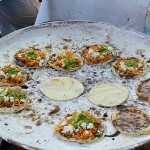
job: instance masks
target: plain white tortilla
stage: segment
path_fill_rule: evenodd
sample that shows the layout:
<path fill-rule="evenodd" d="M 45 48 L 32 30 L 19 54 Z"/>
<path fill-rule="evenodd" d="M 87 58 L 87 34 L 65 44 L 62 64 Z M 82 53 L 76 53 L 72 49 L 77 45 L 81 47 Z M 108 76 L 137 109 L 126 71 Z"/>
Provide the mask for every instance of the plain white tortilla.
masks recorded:
<path fill-rule="evenodd" d="M 83 93 L 84 89 L 83 85 L 78 81 L 73 78 L 69 77 L 55 77 L 51 79 L 49 79 L 47 80 L 42 83 L 41 82 L 40 89 L 45 95 L 51 99 L 56 100 L 60 100 L 65 101 L 73 99 L 79 96 Z"/>
<path fill-rule="evenodd" d="M 123 86 L 123 85 L 116 83 L 105 83 L 107 84 L 102 84 L 94 86 L 90 91 L 88 97 L 89 101 L 90 101 L 95 104 L 97 105 L 101 105 L 107 107 L 111 107 L 119 105 L 123 103 L 128 97 L 129 93 L 128 89 Z"/>

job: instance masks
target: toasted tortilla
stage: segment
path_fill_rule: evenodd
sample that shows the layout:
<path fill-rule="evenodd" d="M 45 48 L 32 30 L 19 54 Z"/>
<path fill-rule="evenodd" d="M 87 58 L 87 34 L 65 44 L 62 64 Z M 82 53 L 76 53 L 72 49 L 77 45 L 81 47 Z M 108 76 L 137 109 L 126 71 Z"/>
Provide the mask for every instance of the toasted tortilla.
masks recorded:
<path fill-rule="evenodd" d="M 4 107 L 5 108 L 0 108 L 0 113 L 10 114 L 13 113 L 19 112 L 25 108 L 31 101 L 28 96 L 27 93 L 23 92 L 27 95 L 27 98 L 25 99 L 26 103 L 25 101 L 22 106 L 16 107 L 18 106 L 14 106 L 10 108 Z M 21 87 L 17 86 L 13 86 L 15 87 L 7 87 L 10 89 L 14 89 L 19 87 L 21 90 Z M 0 87 L 1 88 L 6 88 L 4 87 Z"/>
<path fill-rule="evenodd" d="M 118 50 L 114 45 L 102 44 L 94 44 L 96 45 L 91 45 L 87 46 L 83 49 L 82 54 L 84 58 L 86 63 L 89 64 L 94 65 L 92 64 L 97 65 L 105 65 L 114 60 L 117 54 L 116 50 Z M 85 51 L 90 49 L 91 48 L 93 47 L 108 47 L 106 48 L 110 47 L 113 49 L 109 51 L 113 52 L 112 53 L 112 57 L 107 60 L 108 61 L 102 60 L 97 63 L 91 62 L 89 62 L 86 58 L 87 54 L 86 56 Z"/>
<path fill-rule="evenodd" d="M 144 60 L 140 59 L 138 59 L 142 61 L 140 62 L 143 62 L 144 66 L 142 67 L 143 71 L 141 72 L 139 73 L 141 74 L 135 75 L 130 75 L 117 72 L 119 71 L 114 68 L 114 67 L 116 64 L 117 60 L 113 63 L 111 69 L 114 75 L 127 79 L 134 78 L 138 77 L 143 76 L 148 73 L 149 70 L 147 64 Z M 134 56 L 133 58 L 135 58 Z"/>
<path fill-rule="evenodd" d="M 69 139 L 64 136 L 58 132 L 58 129 L 60 125 L 61 125 L 63 121 L 65 121 L 66 116 L 64 116 L 64 118 L 60 120 L 58 124 L 55 124 L 54 129 L 54 133 L 57 137 L 58 138 L 61 140 L 68 142 L 74 142 L 83 143 L 81 144 L 85 143 L 89 144 L 101 141 L 105 137 L 106 133 L 106 127 L 103 123 L 102 121 L 101 126 L 103 128 L 103 132 L 100 137 L 95 137 L 95 139 L 79 139 L 71 138 Z M 96 117 L 92 115 L 93 118 L 97 118 Z"/>
<path fill-rule="evenodd" d="M 26 66 L 27 68 L 38 69 L 36 68 L 41 68 L 46 65 L 49 59 L 49 55 L 47 51 L 45 50 L 36 49 L 33 47 L 29 47 L 29 48 L 23 49 L 16 51 L 15 55 L 14 53 L 14 58 L 13 62 L 19 66 L 21 67 Z M 26 62 L 23 62 L 17 59 L 16 58 L 17 55 L 22 53 L 31 48 L 31 49 L 35 50 L 38 50 L 44 53 L 45 55 L 45 59 L 44 57 L 43 62 L 41 66 L 40 65 L 36 66 L 28 66 L 27 67 Z"/>
<path fill-rule="evenodd" d="M 64 67 L 56 66 L 54 63 L 55 61 L 51 59 L 51 56 L 50 59 L 48 62 L 49 66 L 57 70 L 66 71 L 64 72 L 69 72 L 74 71 L 79 69 L 83 66 L 84 62 L 84 61 L 80 54 L 75 53 L 72 55 L 76 58 L 79 58 L 81 62 L 80 66 L 68 69 L 62 68 Z"/>
<path fill-rule="evenodd" d="M 12 82 L 11 83 L 10 78 L 8 82 L 5 81 L 5 82 L 2 80 L 0 80 L 0 86 L 18 86 L 24 84 L 27 80 L 28 75 L 25 70 L 24 70 L 18 66 L 17 65 L 13 65 L 16 66 L 20 68 L 23 75 L 23 77 L 24 81 L 20 83 Z M 5 79 L 9 77 L 2 71 L 2 67 L 0 70 L 1 73 L 1 70 L 4 74 L 5 76 L 4 80 Z"/>
<path fill-rule="evenodd" d="M 112 122 L 115 128 L 120 132 L 125 135 L 130 136 L 138 136 L 146 134 L 150 134 L 150 115 L 144 111 L 140 109 L 132 107 L 128 107 L 128 108 L 123 109 L 119 111 L 114 112 L 112 115 Z M 122 117 L 124 121 L 120 120 L 120 116 Z M 127 111 L 125 115 L 125 113 L 122 112 L 124 112 Z M 122 128 L 124 127 L 125 129 Z M 136 123 L 136 127 L 135 125 Z M 120 115 L 121 114 L 123 115 Z M 138 127 L 139 126 L 141 127 Z"/>
<path fill-rule="evenodd" d="M 83 93 L 84 89 L 83 85 L 78 81 L 73 78 L 69 77 L 55 77 L 51 79 L 49 79 L 47 80 L 42 83 L 41 82 L 40 89 L 47 97 L 48 97 L 53 100 L 60 100 L 65 101 L 73 99 L 79 96 Z"/>
<path fill-rule="evenodd" d="M 93 103 L 97 105 L 99 105 L 107 107 L 113 107 L 121 104 L 128 98 L 129 92 L 127 88 L 120 84 L 116 83 L 104 83 L 106 84 L 102 84 L 94 86 L 90 91 L 88 95 L 88 100 Z"/>
<path fill-rule="evenodd" d="M 150 101 L 150 78 L 146 79 L 142 81 L 137 85 L 136 90 L 136 94 L 142 99 L 148 101 Z M 142 87 L 142 91 L 141 89 Z"/>

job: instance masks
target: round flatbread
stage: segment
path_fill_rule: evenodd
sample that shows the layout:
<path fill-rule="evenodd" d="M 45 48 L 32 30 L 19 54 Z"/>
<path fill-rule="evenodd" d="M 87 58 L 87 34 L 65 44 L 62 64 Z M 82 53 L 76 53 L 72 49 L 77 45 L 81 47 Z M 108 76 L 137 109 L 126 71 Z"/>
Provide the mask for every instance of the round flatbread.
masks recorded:
<path fill-rule="evenodd" d="M 88 97 L 89 101 L 97 105 L 99 105 L 107 107 L 113 107 L 121 104 L 127 99 L 129 94 L 128 89 L 121 85 L 122 84 L 112 83 L 104 83 L 106 84 L 102 84 L 94 86 L 90 91 L 88 95 Z"/>
<path fill-rule="evenodd" d="M 14 87 L 0 87 L 0 113 L 13 113 L 18 112 L 25 108 L 28 104 L 30 101 L 30 100 L 27 95 L 21 88 L 22 87 L 16 86 Z"/>
<path fill-rule="evenodd" d="M 49 63 L 50 67 L 54 68 L 58 70 L 67 71 L 65 72 L 72 71 L 76 70 L 82 67 L 84 63 L 83 59 L 80 54 L 74 53 L 68 50 L 63 50 L 65 51 L 60 51 L 51 55 L 50 58 L 51 59 L 47 62 Z"/>
<path fill-rule="evenodd" d="M 141 59 L 134 57 L 128 57 L 126 58 L 120 58 L 115 61 L 112 66 L 112 71 L 114 75 L 126 78 L 126 79 L 133 78 L 145 75 L 148 71 L 148 67 L 146 63 Z"/>
<path fill-rule="evenodd" d="M 106 133 L 106 128 L 103 124 L 102 119 L 94 116 L 87 111 L 82 111 L 84 112 L 75 112 L 71 114 L 68 114 L 57 124 L 55 126 L 54 132 L 57 137 L 62 140 L 70 142 L 87 143 L 92 143 L 100 141 L 103 139 Z"/>
<path fill-rule="evenodd" d="M 47 63 L 49 58 L 49 54 L 45 51 L 47 50 L 41 50 L 32 46 L 29 46 L 29 48 L 23 49 L 21 49 L 15 53 L 14 58 L 15 63 L 20 66 L 23 67 L 21 66 L 25 66 L 29 68 L 39 68 L 45 66 Z"/>
<path fill-rule="evenodd" d="M 0 86 L 6 86 L 17 85 L 21 85 L 27 81 L 27 73 L 23 70 L 24 69 L 16 65 L 9 64 L 1 68 L 0 69 Z"/>
<path fill-rule="evenodd" d="M 136 93 L 141 99 L 145 100 L 150 101 L 150 78 L 147 79 L 140 82 L 140 83 L 136 88 Z"/>
<path fill-rule="evenodd" d="M 53 100 L 62 100 L 64 101 L 73 99 L 79 96 L 83 93 L 84 89 L 83 85 L 78 81 L 73 78 L 69 77 L 55 77 L 51 79 L 49 79 L 43 82 L 40 86 L 40 90 L 48 97 Z"/>
<path fill-rule="evenodd" d="M 150 115 L 144 111 L 140 109 L 131 107 L 130 107 L 123 109 L 119 111 L 114 112 L 112 115 L 112 122 L 115 128 L 123 134 L 131 136 L 137 136 L 146 134 L 150 134 Z"/>
<path fill-rule="evenodd" d="M 116 52 L 117 48 L 111 45 L 105 44 L 97 44 L 93 45 L 87 46 L 83 49 L 82 54 L 85 59 L 85 61 L 89 64 L 104 65 L 110 62 L 115 58 L 116 54 Z"/>

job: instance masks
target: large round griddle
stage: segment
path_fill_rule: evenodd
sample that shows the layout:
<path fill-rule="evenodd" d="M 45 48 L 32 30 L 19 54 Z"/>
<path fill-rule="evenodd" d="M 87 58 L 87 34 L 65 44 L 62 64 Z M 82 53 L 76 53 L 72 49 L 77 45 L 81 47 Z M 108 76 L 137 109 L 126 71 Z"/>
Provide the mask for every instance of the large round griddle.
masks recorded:
<path fill-rule="evenodd" d="M 63 115 L 70 112 L 82 110 L 88 110 L 92 113 L 104 118 L 104 121 L 107 126 L 107 134 L 110 135 L 116 131 L 111 122 L 111 113 L 122 107 L 129 106 L 137 107 L 143 109 L 149 113 L 150 113 L 150 105 L 148 102 L 140 100 L 135 93 L 135 87 L 139 82 L 139 81 L 147 78 L 150 76 L 150 72 L 144 76 L 139 78 L 126 80 L 113 75 L 111 71 L 111 64 L 104 66 L 93 66 L 85 64 L 81 69 L 73 72 L 67 73 L 46 67 L 42 69 L 34 70 L 33 69 L 27 70 L 30 74 L 31 80 L 26 83 L 28 87 L 25 91 L 30 95 L 32 102 L 28 108 L 19 113 L 13 114 L 0 114 L 0 137 L 12 143 L 28 149 L 37 149 L 48 150 L 52 149 L 63 150 L 94 150 L 119 150 L 130 149 L 143 144 L 149 141 L 150 135 L 146 135 L 135 137 L 125 136 L 121 134 L 115 137 L 105 137 L 102 141 L 92 144 L 86 144 L 70 143 L 59 140 L 54 136 L 53 131 L 54 123 L 57 123 Z M 63 49 L 64 46 L 77 52 L 81 53 L 81 48 L 86 45 L 109 42 L 109 43 L 113 44 L 119 48 L 119 54 L 122 56 L 134 56 L 143 58 L 149 63 L 150 51 L 150 38 L 145 35 L 134 31 L 116 27 L 108 24 L 98 22 L 76 21 L 67 21 L 65 22 L 57 22 L 47 23 L 35 26 L 32 26 L 12 33 L 4 37 L 0 41 L 0 65 L 4 65 L 10 62 L 12 62 L 14 53 L 19 49 L 27 47 L 29 45 L 39 45 L 36 47 L 42 48 L 49 44 L 48 51 L 52 45 L 53 51 Z M 43 95 L 39 88 L 40 83 L 45 80 L 55 76 L 70 76 L 80 81 L 85 87 L 85 92 L 79 97 L 71 101 L 63 102 L 52 100 Z M 130 95 L 127 101 L 120 106 L 109 108 L 94 105 L 88 101 L 87 95 L 89 91 L 94 85 L 108 82 L 114 82 L 122 84 L 129 89 Z M 60 111 L 55 114 L 51 113 L 56 108 L 60 107 Z"/>

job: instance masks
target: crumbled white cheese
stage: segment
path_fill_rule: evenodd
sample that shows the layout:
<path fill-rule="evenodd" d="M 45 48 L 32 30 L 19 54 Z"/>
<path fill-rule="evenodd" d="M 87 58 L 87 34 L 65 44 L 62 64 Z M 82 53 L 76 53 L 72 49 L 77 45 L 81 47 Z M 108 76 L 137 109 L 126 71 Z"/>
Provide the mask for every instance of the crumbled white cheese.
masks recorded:
<path fill-rule="evenodd" d="M 3 91 L 1 95 L 4 96 L 5 96 L 8 90 L 8 89 L 7 87 L 4 91 L 4 93 Z"/>
<path fill-rule="evenodd" d="M 143 66 L 140 62 L 138 65 L 138 67 L 142 67 Z"/>
<path fill-rule="evenodd" d="M 104 56 L 102 55 L 100 55 L 100 58 L 104 58 Z"/>
<path fill-rule="evenodd" d="M 94 52 L 91 56 L 95 58 L 99 56 L 100 56 L 99 52 Z"/>
<path fill-rule="evenodd" d="M 85 132 L 86 134 L 90 134 L 89 133 L 86 129 Z"/>
<path fill-rule="evenodd" d="M 44 60 L 42 58 L 39 63 L 39 66 L 42 66 L 44 62 Z"/>
<path fill-rule="evenodd" d="M 20 102 L 24 102 L 25 103 L 26 102 L 25 99 L 21 99 Z"/>
<path fill-rule="evenodd" d="M 14 74 L 10 76 L 13 78 L 16 76 Z"/>
<path fill-rule="evenodd" d="M 127 68 L 125 64 L 123 63 L 125 62 L 120 62 L 121 68 L 124 70 L 128 69 Z"/>
<path fill-rule="evenodd" d="M 22 57 L 22 54 L 19 54 L 16 56 L 21 57 Z"/>
<path fill-rule="evenodd" d="M 63 59 L 62 62 L 62 67 L 65 67 L 65 64 Z"/>
<path fill-rule="evenodd" d="M 0 71 L 0 75 L 5 76 L 5 73 L 2 71 Z"/>
<path fill-rule="evenodd" d="M 111 50 L 112 52 L 113 48 L 114 47 L 109 46 L 108 45 L 108 50 Z"/>
<path fill-rule="evenodd" d="M 99 52 L 95 52 L 94 50 L 90 48 L 88 52 L 92 57 L 97 58 L 95 57 L 100 56 Z"/>
<path fill-rule="evenodd" d="M 41 60 L 41 57 L 39 56 L 38 55 L 37 60 Z"/>
<path fill-rule="evenodd" d="M 89 123 L 87 127 L 87 129 L 93 128 L 93 123 Z"/>
<path fill-rule="evenodd" d="M 64 126 L 64 127 L 63 131 L 60 132 L 64 133 L 68 133 L 67 132 L 73 133 L 74 129 L 75 129 L 74 126 L 73 127 L 70 123 L 68 126 Z"/>
<path fill-rule="evenodd" d="M 67 116 L 67 120 L 71 119 L 73 117 L 71 116 Z"/>
<path fill-rule="evenodd" d="M 80 131 L 79 130 L 79 128 L 74 131 L 76 132 Z"/>
<path fill-rule="evenodd" d="M 84 122 L 80 125 L 82 128 L 86 128 L 86 123 Z"/>
<path fill-rule="evenodd" d="M 14 97 L 10 97 L 9 100 L 10 98 L 10 102 L 14 102 Z"/>
<path fill-rule="evenodd" d="M 13 100 L 14 100 L 14 97 L 11 97 L 8 99 Z"/>
<path fill-rule="evenodd" d="M 21 72 L 17 72 L 19 73 L 16 75 L 21 76 Z"/>
<path fill-rule="evenodd" d="M 60 125 L 60 126 L 64 126 L 66 123 L 66 121 L 63 121 Z"/>
<path fill-rule="evenodd" d="M 90 48 L 88 52 L 91 56 L 94 52 L 94 50 Z"/>
<path fill-rule="evenodd" d="M 5 101 L 9 101 L 9 97 L 5 96 L 4 97 Z"/>

